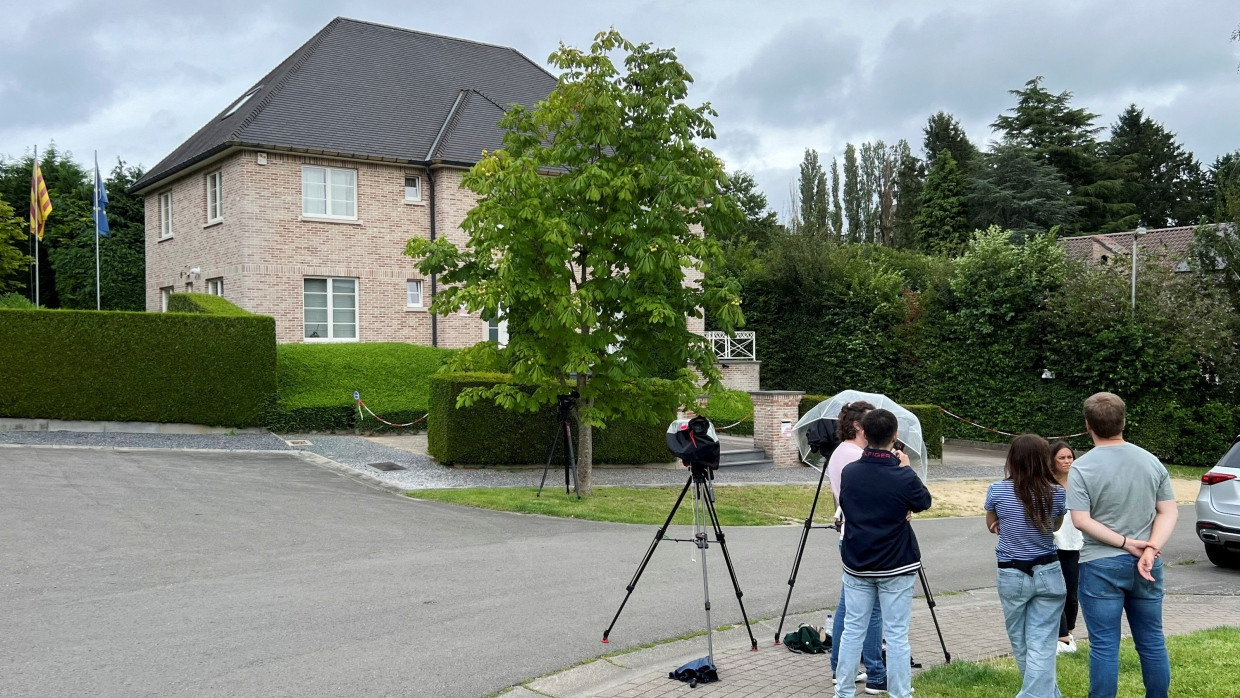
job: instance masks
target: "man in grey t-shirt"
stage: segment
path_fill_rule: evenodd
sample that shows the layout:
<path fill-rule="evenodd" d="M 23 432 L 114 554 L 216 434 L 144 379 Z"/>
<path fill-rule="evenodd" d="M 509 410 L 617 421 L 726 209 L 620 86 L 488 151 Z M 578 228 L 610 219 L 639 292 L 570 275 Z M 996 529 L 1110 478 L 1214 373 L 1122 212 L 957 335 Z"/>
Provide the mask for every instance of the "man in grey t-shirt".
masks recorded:
<path fill-rule="evenodd" d="M 1076 461 L 1069 475 L 1067 501 L 1074 526 L 1085 535 L 1080 560 L 1079 601 L 1090 636 L 1090 698 L 1115 697 L 1118 683 L 1121 618 L 1126 611 L 1140 660 L 1147 698 L 1168 696 L 1170 669 L 1162 628 L 1163 569 L 1159 556 L 1174 527 L 1178 514 L 1168 472 L 1159 459 L 1144 449 L 1124 441 L 1122 432 L 1127 420 L 1123 400 L 1111 393 L 1097 393 L 1084 402 L 1085 423 L 1095 447 Z"/>

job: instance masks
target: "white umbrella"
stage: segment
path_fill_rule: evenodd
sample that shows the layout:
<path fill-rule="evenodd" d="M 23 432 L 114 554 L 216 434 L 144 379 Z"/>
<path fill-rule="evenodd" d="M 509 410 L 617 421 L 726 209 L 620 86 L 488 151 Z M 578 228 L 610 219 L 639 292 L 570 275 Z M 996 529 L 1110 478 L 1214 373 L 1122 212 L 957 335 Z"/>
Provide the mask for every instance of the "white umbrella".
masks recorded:
<path fill-rule="evenodd" d="M 884 395 L 853 390 L 845 390 L 814 406 L 796 424 L 793 431 L 802 460 L 812 467 L 819 469 L 825 465 L 825 459 L 819 454 L 812 454 L 807 436 L 810 426 L 821 420 L 837 421 L 840 412 L 845 405 L 852 402 L 864 401 L 891 412 L 896 416 L 898 423 L 898 437 L 906 446 L 905 451 L 911 459 L 911 464 L 922 480 L 926 481 L 928 473 L 928 462 L 922 429 L 918 418 L 910 411 Z"/>

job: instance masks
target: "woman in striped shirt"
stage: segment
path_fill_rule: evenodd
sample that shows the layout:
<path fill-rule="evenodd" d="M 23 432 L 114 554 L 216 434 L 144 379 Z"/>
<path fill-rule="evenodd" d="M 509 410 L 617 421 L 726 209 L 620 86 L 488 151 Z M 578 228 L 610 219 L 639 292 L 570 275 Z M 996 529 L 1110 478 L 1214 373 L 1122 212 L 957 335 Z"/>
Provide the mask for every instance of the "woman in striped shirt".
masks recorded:
<path fill-rule="evenodd" d="M 1065 513 L 1065 491 L 1056 481 L 1052 470 L 1050 447 L 1041 436 L 1027 434 L 1016 437 L 1010 446 L 1005 467 L 1006 479 L 990 485 L 985 505 L 988 528 L 1000 537 L 995 551 L 998 561 L 997 586 L 1015 659 L 1023 678 L 1022 687 L 1016 698 L 1062 698 L 1056 682 L 1056 649 L 1060 620 L 1066 598 L 1066 588 L 1053 537 Z"/>

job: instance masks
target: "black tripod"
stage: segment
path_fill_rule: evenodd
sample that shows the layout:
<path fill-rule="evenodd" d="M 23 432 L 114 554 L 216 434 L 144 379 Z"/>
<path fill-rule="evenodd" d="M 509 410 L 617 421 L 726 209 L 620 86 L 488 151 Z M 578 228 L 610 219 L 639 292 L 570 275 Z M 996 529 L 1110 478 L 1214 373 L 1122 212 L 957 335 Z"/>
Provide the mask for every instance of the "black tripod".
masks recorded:
<path fill-rule="evenodd" d="M 558 397 L 557 413 L 557 424 L 552 448 L 550 452 L 536 496 L 540 497 L 542 489 L 545 484 L 549 468 L 558 448 L 560 437 L 563 436 L 567 454 L 564 470 L 566 495 L 570 490 L 570 468 L 572 491 L 577 494 L 577 499 L 581 498 L 578 487 L 578 470 L 573 448 L 571 424 L 571 413 L 579 394 L 576 390 L 569 395 L 562 395 Z"/>
<path fill-rule="evenodd" d="M 715 539 L 721 549 L 751 642 L 751 651 L 757 651 L 757 643 L 754 637 L 741 599 L 743 595 L 738 582 L 714 505 L 713 475 L 708 465 L 694 463 L 690 465 L 690 475 L 662 527 L 658 529 L 651 544 L 626 589 L 626 594 L 610 625 L 604 632 L 602 642 L 608 643 L 610 633 L 660 542 L 665 539 L 675 542 L 693 542 L 701 551 L 701 563 L 705 605 L 709 663 L 714 666 L 712 628 L 710 617 L 711 608 L 705 552 L 710 542 L 706 528 L 708 523 L 713 528 Z M 690 539 L 665 538 L 666 532 L 691 485 L 694 487 L 694 536 Z"/>
<path fill-rule="evenodd" d="M 775 644 L 779 645 L 781 641 L 781 635 L 793 589 L 796 581 L 810 529 L 815 528 L 820 528 L 840 530 L 835 524 L 813 526 L 812 522 L 825 477 L 827 468 L 824 461 L 818 485 L 809 514 L 805 521 L 788 583 L 789 588 L 775 637 Z M 935 610 L 936 602 L 929 587 L 924 566 L 918 568 L 918 575 L 921 582 L 924 594 L 944 655 L 946 663 L 950 663 L 951 657 L 946 647 L 937 618 Z M 833 638 L 833 642 L 838 642 L 841 638 Z"/>

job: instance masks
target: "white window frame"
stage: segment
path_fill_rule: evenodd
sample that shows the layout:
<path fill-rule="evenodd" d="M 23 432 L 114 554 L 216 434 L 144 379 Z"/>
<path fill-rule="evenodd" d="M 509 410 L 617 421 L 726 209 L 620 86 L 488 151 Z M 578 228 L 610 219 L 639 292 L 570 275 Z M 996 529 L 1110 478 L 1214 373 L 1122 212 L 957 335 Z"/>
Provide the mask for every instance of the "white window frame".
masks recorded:
<path fill-rule="evenodd" d="M 222 193 L 222 170 L 217 170 L 207 174 L 205 178 L 206 196 L 206 224 L 222 222 L 223 218 Z"/>
<path fill-rule="evenodd" d="M 423 298 L 423 281 L 418 279 L 411 279 L 407 281 L 406 292 L 406 309 L 424 309 Z M 413 301 L 415 294 L 416 287 L 416 303 Z"/>
<path fill-rule="evenodd" d="M 173 195 L 170 190 L 159 195 L 160 222 L 160 239 L 165 239 L 173 237 Z"/>
<path fill-rule="evenodd" d="M 218 296 L 223 296 L 223 277 L 217 277 L 207 280 L 207 294 Z"/>
<path fill-rule="evenodd" d="M 160 287 L 161 308 L 160 312 L 167 313 L 169 308 L 170 296 L 173 290 L 173 287 Z"/>
<path fill-rule="evenodd" d="M 404 199 L 405 203 L 422 203 L 422 177 L 419 175 L 405 175 Z M 409 187 L 409 180 L 416 180 L 416 187 Z M 410 197 L 410 189 L 414 189 L 415 196 Z"/>
<path fill-rule="evenodd" d="M 487 321 L 485 341 L 495 341 L 501 349 L 506 347 L 509 341 L 508 324 L 507 319 L 497 321 L 493 319 Z M 493 330 L 496 338 L 492 339 Z"/>
<path fill-rule="evenodd" d="M 354 221 L 358 219 L 357 212 L 357 194 L 358 178 L 356 169 L 309 165 L 302 165 L 302 216 L 306 218 L 313 218 Z M 353 213 L 349 215 L 332 213 L 333 191 L 332 174 L 336 172 L 344 172 L 349 174 L 352 179 L 352 201 Z M 324 213 L 307 211 L 307 184 L 306 175 L 308 171 L 321 170 L 324 174 Z"/>
<path fill-rule="evenodd" d="M 360 341 L 360 284 L 358 279 L 353 277 L 336 277 L 308 276 L 303 278 L 303 311 L 302 316 L 303 324 L 302 341 L 309 343 L 354 342 Z M 305 306 L 305 282 L 310 280 L 326 280 L 327 298 L 327 337 L 306 337 Z M 340 338 L 334 337 L 334 329 L 333 314 L 336 309 L 334 301 L 334 293 L 333 286 L 335 281 L 349 281 L 353 283 L 354 310 L 354 336 Z"/>

